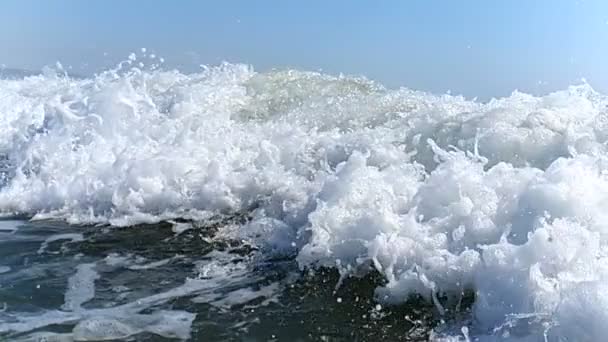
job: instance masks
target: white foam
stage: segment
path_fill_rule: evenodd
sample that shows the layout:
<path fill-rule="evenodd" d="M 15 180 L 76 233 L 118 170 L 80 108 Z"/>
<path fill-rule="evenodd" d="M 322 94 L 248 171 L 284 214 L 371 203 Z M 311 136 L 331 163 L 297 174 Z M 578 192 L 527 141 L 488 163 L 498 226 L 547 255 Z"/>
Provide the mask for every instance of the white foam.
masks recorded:
<path fill-rule="evenodd" d="M 140 312 L 153 306 L 162 304 L 171 299 L 194 294 L 208 287 L 205 281 L 189 280 L 183 285 L 162 293 L 139 299 L 133 302 L 118 306 L 101 309 L 85 309 L 80 305 L 92 298 L 95 292 L 91 290 L 91 281 L 96 278 L 90 271 L 95 264 L 84 264 L 79 266 L 79 272 L 69 280 L 70 285 L 79 284 L 84 286 L 75 288 L 68 287 L 66 294 L 66 302 L 62 309 L 72 311 L 47 311 L 40 313 L 11 313 L 9 321 L 0 321 L 0 333 L 7 336 L 20 335 L 54 325 L 74 325 L 72 334 L 64 334 L 58 335 L 42 331 L 37 334 L 29 335 L 25 340 L 41 337 L 55 338 L 60 340 L 72 338 L 77 341 L 121 339 L 144 332 L 148 332 L 169 338 L 189 339 L 192 322 L 197 315 L 182 311 L 175 311 L 157 310 L 147 314 L 141 314 Z"/>
<path fill-rule="evenodd" d="M 132 265 L 128 267 L 129 269 L 134 270 L 145 270 L 152 269 L 163 266 L 168 264 L 172 261 L 180 258 L 177 255 L 176 257 L 163 259 L 158 261 L 152 262 L 146 264 L 142 264 Z"/>
<path fill-rule="evenodd" d="M 274 283 L 267 286 L 263 286 L 258 288 L 242 288 L 223 295 L 209 303 L 214 306 L 226 309 L 229 309 L 234 306 L 248 303 L 254 300 L 260 300 L 261 298 L 262 305 L 266 305 L 272 301 L 276 300 L 276 296 L 280 293 L 281 290 L 278 283 Z M 198 297 L 193 299 L 193 302 L 207 302 L 208 299 L 203 296 Z"/>
<path fill-rule="evenodd" d="M 520 321 L 519 337 L 540 338 L 545 335 L 570 339 L 601 339 L 608 331 L 603 322 L 608 311 L 606 281 L 608 178 L 607 180 L 608 99 L 584 84 L 541 97 L 515 92 L 509 97 L 480 103 L 453 96 L 437 96 L 405 89 L 389 90 L 368 80 L 295 71 L 257 73 L 247 66 L 226 64 L 188 75 L 173 71 L 110 70 L 91 79 L 66 79 L 50 73 L 21 80 L 0 80 L 0 152 L 5 180 L 0 186 L 0 211 L 81 223 L 125 225 L 183 218 L 204 218 L 218 212 L 254 211 L 252 223 L 223 232 L 256 244 L 264 253 L 297 254 L 301 267 L 337 266 L 343 274 L 377 269 L 387 278 L 387 285 L 377 290 L 378 301 L 398 304 L 414 292 L 423 295 L 441 311 L 451 306 L 438 300 L 442 292 L 457 299 L 466 287 L 477 293 L 470 336 L 486 336 L 500 326 L 500 335 Z M 534 315 L 539 319 L 515 319 L 509 315 Z M 188 228 L 177 226 L 176 234 Z"/>
<path fill-rule="evenodd" d="M 114 267 L 123 267 L 127 268 L 131 270 L 145 270 L 157 268 L 166 265 L 175 260 L 182 258 L 183 257 L 179 255 L 169 258 L 163 259 L 156 261 L 145 263 L 147 259 L 129 254 L 125 255 L 115 254 L 117 253 L 112 253 L 104 258 L 104 262 L 109 266 Z"/>
<path fill-rule="evenodd" d="M 173 222 L 169 221 L 173 224 L 172 229 L 172 231 L 177 235 L 179 235 L 193 228 L 193 226 L 191 223 L 187 223 Z"/>
<path fill-rule="evenodd" d="M 65 302 L 61 309 L 68 311 L 77 311 L 82 310 L 81 305 L 95 297 L 95 280 L 99 279 L 99 275 L 95 270 L 96 265 L 93 263 L 91 264 L 82 264 L 77 266 L 76 273 L 68 279 L 68 287 L 65 296 Z"/>
<path fill-rule="evenodd" d="M 190 337 L 190 327 L 196 315 L 190 313 L 179 311 L 157 311 L 152 314 L 146 315 L 131 315 L 128 317 L 97 317 L 84 320 L 78 323 L 73 330 L 74 339 L 78 341 L 95 341 L 100 340 L 123 339 L 144 332 L 152 333 L 163 337 L 186 340 Z"/>
<path fill-rule="evenodd" d="M 110 253 L 104 258 L 104 262 L 109 266 L 114 267 L 125 267 L 131 265 L 133 262 L 132 257 L 133 259 L 133 256 L 129 254 L 125 255 L 121 255 L 117 253 Z"/>
<path fill-rule="evenodd" d="M 123 339 L 145 332 L 169 338 L 186 340 L 190 337 L 191 325 L 196 315 L 181 311 L 159 311 L 149 314 L 126 313 L 114 309 L 102 310 L 82 311 L 80 316 L 67 316 L 60 312 L 50 312 L 32 319 L 22 320 L 23 322 L 0 325 L 0 332 L 8 333 L 15 332 L 26 332 L 52 325 L 76 323 L 71 333 L 59 334 L 48 332 L 37 332 L 18 339 L 20 341 L 93 341 Z"/>
<path fill-rule="evenodd" d="M 78 233 L 68 233 L 66 234 L 59 234 L 53 235 L 45 239 L 41 245 L 38 251 L 38 254 L 42 254 L 46 252 L 51 252 L 47 251 L 47 250 L 50 243 L 63 240 L 67 240 L 71 242 L 79 242 L 84 240 L 84 236 L 82 234 Z M 62 244 L 62 248 L 64 248 L 63 246 Z"/>

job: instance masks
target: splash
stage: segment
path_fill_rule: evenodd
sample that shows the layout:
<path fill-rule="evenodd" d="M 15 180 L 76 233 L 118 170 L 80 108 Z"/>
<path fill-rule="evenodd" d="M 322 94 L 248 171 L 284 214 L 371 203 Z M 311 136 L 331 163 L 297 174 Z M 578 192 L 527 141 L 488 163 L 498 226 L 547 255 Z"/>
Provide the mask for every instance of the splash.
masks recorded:
<path fill-rule="evenodd" d="M 365 79 L 290 70 L 259 73 L 244 65 L 223 64 L 192 74 L 138 67 L 109 70 L 91 78 L 75 79 L 55 73 L 0 82 L 0 211 L 6 215 L 24 215 L 37 219 L 61 219 L 70 223 L 121 226 L 181 219 L 200 221 L 219 213 L 251 212 L 252 220 L 221 233 L 251 240 L 266 254 L 295 254 L 301 268 L 332 267 L 347 275 L 379 271 L 388 282 L 375 290 L 379 303 L 400 304 L 415 293 L 434 303 L 440 312 L 449 311 L 465 290 L 476 291 L 472 320 L 464 336 L 598 340 L 607 334 L 604 322 L 608 317 L 607 221 L 605 206 L 608 202 L 608 98 L 584 84 L 541 97 L 515 92 L 511 96 L 482 103 L 448 95 L 438 96 L 403 88 L 392 90 Z M 72 308 L 91 295 L 87 291 L 73 294 Z M 86 265 L 78 271 L 90 278 Z M 137 65 L 135 56 L 124 65 Z"/>

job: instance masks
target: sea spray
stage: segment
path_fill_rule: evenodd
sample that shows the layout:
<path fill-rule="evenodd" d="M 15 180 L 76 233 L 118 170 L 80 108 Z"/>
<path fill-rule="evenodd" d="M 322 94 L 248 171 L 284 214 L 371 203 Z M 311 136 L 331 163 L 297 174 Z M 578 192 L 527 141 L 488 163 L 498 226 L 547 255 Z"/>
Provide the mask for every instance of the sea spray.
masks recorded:
<path fill-rule="evenodd" d="M 57 72 L 0 82 L 0 211 L 6 215 L 23 215 L 37 219 L 60 219 L 72 224 L 126 226 L 170 220 L 203 220 L 219 213 L 248 212 L 252 219 L 223 232 L 234 238 L 251 239 L 263 254 L 296 255 L 300 268 L 338 267 L 343 275 L 379 272 L 387 282 L 375 289 L 378 302 L 397 305 L 416 293 L 443 310 L 442 298 L 459 298 L 464 290 L 476 291 L 472 322 L 464 333 L 465 339 L 488 336 L 598 340 L 605 336 L 608 313 L 607 220 L 605 208 L 608 198 L 608 99 L 584 84 L 541 97 L 515 92 L 511 96 L 482 103 L 451 95 L 439 96 L 404 88 L 392 90 L 366 79 L 289 70 L 260 73 L 245 65 L 224 64 L 191 74 L 152 68 L 120 68 L 78 80 Z M 89 323 L 83 322 L 78 331 L 90 331 Z M 123 65 L 136 65 L 132 59 Z"/>

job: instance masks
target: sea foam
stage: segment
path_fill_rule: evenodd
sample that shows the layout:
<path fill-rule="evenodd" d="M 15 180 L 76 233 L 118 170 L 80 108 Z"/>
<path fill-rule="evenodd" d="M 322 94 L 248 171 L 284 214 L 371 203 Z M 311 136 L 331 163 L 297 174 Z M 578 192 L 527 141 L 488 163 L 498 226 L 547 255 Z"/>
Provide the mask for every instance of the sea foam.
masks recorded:
<path fill-rule="evenodd" d="M 482 103 L 451 95 L 438 96 L 403 88 L 391 90 L 366 79 L 289 70 L 258 73 L 244 65 L 221 64 L 190 75 L 175 71 L 118 68 L 82 80 L 51 73 L 17 80 L 0 80 L 0 211 L 6 215 L 28 215 L 35 219 L 56 218 L 75 224 L 104 224 L 123 226 L 184 218 L 198 221 L 216 213 L 250 212 L 253 221 L 230 230 L 230 234 L 253 240 L 264 253 L 295 254 L 301 268 L 336 267 L 343 274 L 362 274 L 377 269 L 388 282 L 375 290 L 379 303 L 399 304 L 415 293 L 428 299 L 444 314 L 466 289 L 476 291 L 472 317 L 465 335 L 482 338 L 601 340 L 607 334 L 608 304 L 608 222 L 605 208 L 608 203 L 608 98 L 584 84 L 541 97 L 515 92 L 511 96 Z M 97 327 L 112 326 L 120 337 L 141 330 L 145 323 L 124 327 L 107 318 L 80 323 L 76 332 L 95 337 Z M 91 297 L 87 291 L 73 294 L 72 310 Z M 73 279 L 93 280 L 90 268 L 84 264 Z"/>

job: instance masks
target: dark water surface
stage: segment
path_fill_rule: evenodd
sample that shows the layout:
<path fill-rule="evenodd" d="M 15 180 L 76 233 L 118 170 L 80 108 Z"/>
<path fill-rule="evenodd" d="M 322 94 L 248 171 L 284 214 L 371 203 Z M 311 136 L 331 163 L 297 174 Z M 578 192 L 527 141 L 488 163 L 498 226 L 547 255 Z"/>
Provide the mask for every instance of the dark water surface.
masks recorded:
<path fill-rule="evenodd" d="M 374 288 L 381 283 L 380 277 L 348 278 L 338 288 L 339 276 L 335 270 L 300 271 L 293 257 L 267 260 L 252 247 L 242 243 L 214 238 L 214 233 L 223 223 L 219 220 L 176 235 L 169 223 L 127 228 L 75 227 L 55 222 L 32 222 L 16 220 L 2 220 L 0 224 L 0 309 L 0 340 L 20 341 L 124 340 L 135 341 L 171 341 L 187 339 L 198 341 L 340 341 L 425 340 L 438 319 L 432 306 L 419 300 L 413 300 L 401 307 L 383 307 L 373 300 Z"/>

